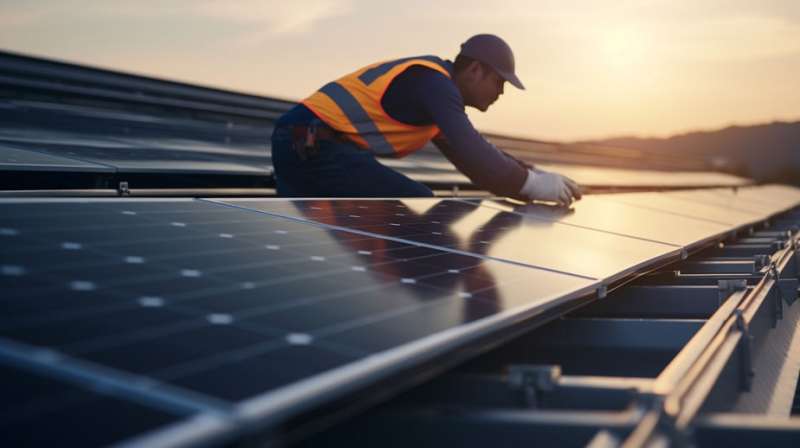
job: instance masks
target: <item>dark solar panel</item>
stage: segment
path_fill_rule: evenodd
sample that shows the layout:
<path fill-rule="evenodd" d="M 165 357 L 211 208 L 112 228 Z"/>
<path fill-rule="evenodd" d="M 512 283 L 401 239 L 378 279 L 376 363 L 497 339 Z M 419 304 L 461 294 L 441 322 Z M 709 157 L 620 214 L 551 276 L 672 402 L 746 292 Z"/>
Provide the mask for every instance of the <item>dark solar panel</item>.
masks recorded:
<path fill-rule="evenodd" d="M 483 206 L 467 201 L 423 199 L 358 201 L 304 200 L 291 202 L 243 199 L 224 201 L 234 206 L 278 214 L 407 241 L 445 247 L 455 250 L 485 255 L 493 258 L 588 278 L 608 280 L 652 260 L 675 256 L 680 253 L 680 246 L 642 239 L 636 236 L 616 234 L 597 228 L 579 227 L 503 211 L 493 206 Z"/>
<path fill-rule="evenodd" d="M 513 209 L 504 203 L 429 199 L 399 200 L 329 200 L 23 199 L 0 199 L 0 308 L 0 364 L 13 365 L 23 359 L 55 382 L 56 393 L 33 394 L 46 408 L 57 404 L 64 368 L 71 383 L 84 385 L 99 381 L 115 395 L 87 401 L 86 412 L 105 413 L 104 417 L 143 413 L 140 423 L 159 428 L 174 421 L 196 433 L 193 423 L 172 415 L 210 411 L 275 422 L 317 403 L 341 397 L 357 383 L 362 386 L 433 357 L 438 350 L 455 347 L 593 291 L 605 281 L 649 263 L 678 255 L 685 244 L 719 234 L 719 224 L 708 220 L 695 223 L 694 211 L 720 208 L 689 199 L 643 194 L 605 204 L 606 198 L 587 199 L 588 209 L 570 213 L 540 206 Z M 761 219 L 798 199 L 787 193 L 768 207 L 760 205 L 746 215 Z M 7 420 L 8 430 L 24 441 L 26 426 L 43 422 Z M 689 205 L 679 214 L 656 211 L 665 202 L 680 200 Z M 149 431 L 149 426 L 103 437 L 114 440 Z M 669 244 L 652 241 L 647 237 L 660 230 Z M 629 205 L 626 200 L 645 196 L 650 203 Z M 16 384 L 15 374 L 0 373 L 4 379 Z M 602 204 L 615 213 L 598 214 Z M 46 347 L 47 360 L 38 359 Z M 60 420 L 63 414 L 45 414 Z"/>
<path fill-rule="evenodd" d="M 0 171 L 4 170 L 27 171 L 67 171 L 90 172 L 113 172 L 114 170 L 109 167 L 81 161 L 60 156 L 50 155 L 43 153 L 15 148 L 8 145 L 0 145 Z"/>
<path fill-rule="evenodd" d="M 531 312 L 563 297 L 571 297 L 591 291 L 593 281 L 437 249 L 358 234 L 208 202 L 189 200 L 127 200 L 11 202 L 0 203 L 0 235 L 4 249 L 0 254 L 0 280 L 4 289 L 0 336 L 34 346 L 41 346 L 127 374 L 144 375 L 202 395 L 235 402 L 363 359 L 373 354 L 511 310 Z"/>
<path fill-rule="evenodd" d="M 11 102 L 15 109 L 0 109 L 0 141 L 14 148 L 31 150 L 55 157 L 65 157 L 105 166 L 121 173 L 184 173 L 261 175 L 269 173 L 271 164 L 267 154 L 269 150 L 267 143 L 271 128 L 268 122 L 255 122 L 233 117 L 200 117 L 155 111 L 128 111 L 81 105 L 26 101 Z M 65 166 L 62 171 L 77 171 Z M 5 151 L 0 147 L 0 158 Z"/>
<path fill-rule="evenodd" d="M 183 417 L 179 413 L 162 410 L 98 392 L 76 387 L 71 384 L 5 365 L 0 365 L 0 392 L 3 398 L 0 403 L 0 438 L 5 446 L 102 446 L 121 441 L 178 421 Z"/>
<path fill-rule="evenodd" d="M 87 167 L 102 165 L 105 171 L 115 171 L 123 173 L 212 173 L 235 174 L 265 174 L 269 172 L 270 165 L 266 146 L 249 151 L 231 151 L 226 145 L 221 143 L 217 146 L 201 142 L 185 142 L 181 145 L 173 144 L 162 145 L 158 141 L 133 143 L 111 139 L 98 139 L 82 141 L 78 133 L 72 136 L 73 143 L 66 139 L 56 142 L 44 139 L 0 136 L 0 140 L 21 149 L 28 154 L 37 152 L 42 154 L 40 158 L 49 157 L 54 161 L 64 157 L 77 160 L 69 165 L 63 164 L 50 169 L 59 168 L 72 171 L 87 171 Z M 12 157 L 20 152 L 13 153 L 10 149 L 0 148 L 0 153 L 7 157 Z M 100 171 L 99 167 L 92 171 Z"/>
<path fill-rule="evenodd" d="M 613 195 L 592 195 L 582 199 L 578 206 L 569 209 L 538 204 L 531 204 L 516 206 L 497 200 L 474 200 L 473 202 L 543 220 L 552 221 L 638 238 L 684 247 L 724 234 L 730 230 L 729 226 L 705 220 L 700 217 L 688 217 L 651 209 L 633 206 L 613 201 Z"/>

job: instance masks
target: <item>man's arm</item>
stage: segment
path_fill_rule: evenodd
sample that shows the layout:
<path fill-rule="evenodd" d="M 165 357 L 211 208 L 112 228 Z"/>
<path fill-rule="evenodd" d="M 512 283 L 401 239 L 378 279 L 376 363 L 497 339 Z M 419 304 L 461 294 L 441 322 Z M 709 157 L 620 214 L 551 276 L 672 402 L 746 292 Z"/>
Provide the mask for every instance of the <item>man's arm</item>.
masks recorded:
<path fill-rule="evenodd" d="M 426 111 L 441 130 L 442 135 L 433 142 L 440 150 L 456 167 L 474 183 L 496 195 L 517 197 L 527 178 L 528 168 L 515 159 L 509 156 L 484 139 L 470 122 L 465 112 L 462 98 L 452 81 L 440 73 L 426 69 L 427 74 L 419 85 L 417 95 Z"/>
<path fill-rule="evenodd" d="M 577 184 L 565 177 L 535 169 L 530 165 L 507 154 L 486 140 L 474 127 L 464 111 L 463 99 L 452 81 L 438 73 L 430 71 L 416 93 L 434 122 L 438 125 L 443 135 L 433 141 L 443 154 L 463 173 L 473 182 L 497 195 L 511 197 L 525 201 L 535 199 L 557 202 L 567 205 L 571 203 L 573 198 L 580 199 L 581 193 Z"/>
<path fill-rule="evenodd" d="M 445 137 L 441 136 L 432 141 L 445 157 L 461 172 L 477 185 L 499 196 L 507 196 L 519 199 L 526 199 L 519 197 L 519 193 L 527 177 L 527 168 L 521 163 L 495 147 L 482 151 L 459 151 L 453 148 Z"/>

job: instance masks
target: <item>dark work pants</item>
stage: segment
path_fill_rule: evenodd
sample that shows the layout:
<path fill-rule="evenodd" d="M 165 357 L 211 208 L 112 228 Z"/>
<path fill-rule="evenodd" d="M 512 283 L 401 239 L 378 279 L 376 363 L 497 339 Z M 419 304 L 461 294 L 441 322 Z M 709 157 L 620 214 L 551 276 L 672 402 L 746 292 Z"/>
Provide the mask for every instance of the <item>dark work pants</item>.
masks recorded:
<path fill-rule="evenodd" d="M 282 197 L 432 197 L 433 193 L 429 188 L 379 163 L 371 152 L 358 148 L 355 144 L 328 140 L 320 141 L 318 154 L 303 161 L 292 148 L 291 131 L 281 127 L 275 129 L 272 136 L 272 161 L 275 172 L 277 187 L 277 194 Z"/>

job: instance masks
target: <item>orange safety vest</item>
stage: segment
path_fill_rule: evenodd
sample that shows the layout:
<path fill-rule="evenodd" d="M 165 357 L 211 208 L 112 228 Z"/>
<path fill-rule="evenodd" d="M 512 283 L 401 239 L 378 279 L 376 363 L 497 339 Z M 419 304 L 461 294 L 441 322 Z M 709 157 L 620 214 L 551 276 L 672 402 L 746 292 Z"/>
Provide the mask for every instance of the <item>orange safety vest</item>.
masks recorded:
<path fill-rule="evenodd" d="M 388 115 L 381 105 L 381 100 L 393 80 L 411 66 L 419 65 L 431 68 L 451 77 L 445 61 L 435 56 L 419 56 L 378 63 L 367 66 L 326 85 L 301 102 L 326 124 L 352 142 L 379 155 L 402 157 L 420 149 L 440 132 L 437 125 L 426 125 L 418 126 L 402 123 Z"/>

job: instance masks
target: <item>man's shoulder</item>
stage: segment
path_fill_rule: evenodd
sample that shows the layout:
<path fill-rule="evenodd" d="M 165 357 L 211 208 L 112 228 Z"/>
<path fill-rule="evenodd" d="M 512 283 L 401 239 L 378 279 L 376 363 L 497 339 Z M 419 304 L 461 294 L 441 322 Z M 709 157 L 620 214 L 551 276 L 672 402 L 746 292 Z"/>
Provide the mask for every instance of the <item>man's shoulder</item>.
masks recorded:
<path fill-rule="evenodd" d="M 411 70 L 418 71 L 427 75 L 436 74 L 442 77 L 449 79 L 452 74 L 453 69 L 453 65 L 452 61 L 446 60 L 434 55 L 425 55 L 421 56 L 416 56 L 402 59 L 402 61 L 414 63 L 405 71 Z M 433 67 L 425 63 L 433 63 L 438 67 Z M 442 69 L 450 74 L 449 76 L 442 72 Z"/>
<path fill-rule="evenodd" d="M 455 85 L 450 77 L 440 71 L 425 65 L 414 64 L 410 66 L 400 74 L 398 76 L 398 80 L 402 82 L 418 84 L 424 87 L 433 87 L 444 90 L 455 89 Z"/>

